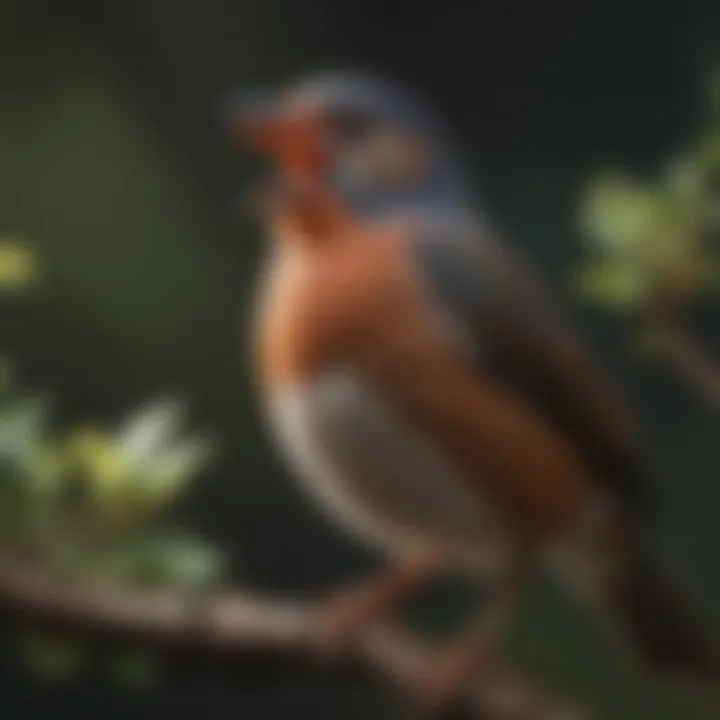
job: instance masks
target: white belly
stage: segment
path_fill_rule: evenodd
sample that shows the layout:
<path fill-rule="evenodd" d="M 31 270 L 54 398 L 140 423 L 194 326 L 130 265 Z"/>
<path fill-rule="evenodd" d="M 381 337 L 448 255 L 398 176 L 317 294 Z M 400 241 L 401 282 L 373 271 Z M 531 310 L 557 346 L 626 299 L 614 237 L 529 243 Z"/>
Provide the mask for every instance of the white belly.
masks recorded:
<path fill-rule="evenodd" d="M 496 566 L 509 550 L 508 537 L 497 517 L 481 502 L 475 489 L 431 443 L 413 433 L 355 379 L 347 374 L 337 373 L 315 381 L 308 386 L 283 390 L 268 398 L 272 427 L 286 457 L 299 477 L 331 517 L 357 536 L 394 554 L 444 549 L 461 564 L 476 567 Z"/>

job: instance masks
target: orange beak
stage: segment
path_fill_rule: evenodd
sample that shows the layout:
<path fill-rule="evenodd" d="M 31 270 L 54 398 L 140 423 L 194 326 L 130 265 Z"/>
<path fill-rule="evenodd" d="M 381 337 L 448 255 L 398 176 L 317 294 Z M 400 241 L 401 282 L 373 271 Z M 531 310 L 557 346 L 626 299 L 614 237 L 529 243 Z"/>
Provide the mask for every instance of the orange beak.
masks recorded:
<path fill-rule="evenodd" d="M 309 113 L 299 113 L 291 114 L 268 103 L 260 101 L 256 98 L 242 100 L 238 107 L 233 108 L 231 121 L 233 134 L 244 142 L 275 160 L 285 172 L 302 177 L 316 179 L 323 173 L 327 164 L 327 155 L 318 121 Z"/>

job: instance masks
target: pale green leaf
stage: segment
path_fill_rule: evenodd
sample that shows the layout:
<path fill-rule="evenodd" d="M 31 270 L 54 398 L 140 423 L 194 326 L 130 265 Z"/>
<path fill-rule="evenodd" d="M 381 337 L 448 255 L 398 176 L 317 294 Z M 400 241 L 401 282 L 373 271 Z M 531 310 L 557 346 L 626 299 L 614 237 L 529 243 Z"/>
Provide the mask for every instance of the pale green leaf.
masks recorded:
<path fill-rule="evenodd" d="M 5 237 L 0 239 L 0 288 L 15 290 L 25 288 L 36 280 L 38 273 L 38 266 L 35 254 L 26 242 L 18 238 Z"/>
<path fill-rule="evenodd" d="M 0 409 L 0 455 L 26 461 L 32 458 L 42 445 L 51 403 L 48 398 L 43 396 L 32 396 L 14 402 L 10 402 Z"/>
<path fill-rule="evenodd" d="M 42 447 L 38 449 L 33 466 L 30 480 L 34 489 L 42 493 L 51 493 L 58 489 L 65 478 L 69 465 L 69 460 L 64 447 L 52 440 L 46 440 Z"/>
<path fill-rule="evenodd" d="M 720 129 L 718 131 L 706 134 L 697 141 L 693 156 L 698 165 L 707 176 L 720 167 Z"/>
<path fill-rule="evenodd" d="M 604 174 L 593 180 L 587 188 L 581 204 L 580 221 L 582 230 L 601 250 L 613 254 L 634 252 L 651 242 L 666 213 L 667 199 L 658 189 L 639 184 L 621 175 Z"/>
<path fill-rule="evenodd" d="M 174 541 L 168 539 L 165 551 L 166 555 L 166 571 L 168 579 L 171 585 L 185 589 L 201 589 L 216 583 L 222 572 L 224 565 L 222 555 L 213 547 L 202 544 L 195 540 L 178 539 Z"/>
<path fill-rule="evenodd" d="M 183 406 L 177 402 L 168 400 L 154 403 L 143 408 L 126 420 L 118 432 L 117 439 L 119 450 L 132 464 L 138 466 L 150 459 L 155 454 L 161 451 L 177 432 L 184 413 Z"/>
<path fill-rule="evenodd" d="M 217 582 L 220 578 L 224 569 L 224 559 L 216 548 L 191 537 L 165 535 L 138 540 L 127 547 L 121 557 L 119 568 L 123 576 L 133 583 L 154 587 L 168 587 L 188 590 L 205 588 Z"/>
<path fill-rule="evenodd" d="M 68 446 L 71 457 L 81 471 L 85 482 L 96 499 L 101 503 L 111 504 L 126 494 L 131 476 L 126 458 L 120 453 L 113 437 L 97 428 L 86 427 L 77 429 L 69 439 Z"/>
<path fill-rule="evenodd" d="M 597 263 L 589 266 L 582 271 L 579 278 L 579 290 L 588 298 L 601 305 L 614 310 L 623 312 L 639 310 L 649 297 L 651 287 L 647 275 L 640 270 L 628 264 Z"/>
<path fill-rule="evenodd" d="M 693 207 L 703 201 L 707 187 L 706 183 L 707 177 L 704 166 L 696 157 L 682 157 L 671 162 L 665 172 L 665 183 L 675 199 L 682 203 L 685 207 L 689 206 Z"/>
<path fill-rule="evenodd" d="M 146 465 L 144 474 L 142 478 L 142 496 L 153 504 L 165 502 L 174 498 L 181 489 L 206 465 L 211 455 L 211 444 L 206 440 L 199 438 L 192 438 L 187 440 L 177 442 Z"/>

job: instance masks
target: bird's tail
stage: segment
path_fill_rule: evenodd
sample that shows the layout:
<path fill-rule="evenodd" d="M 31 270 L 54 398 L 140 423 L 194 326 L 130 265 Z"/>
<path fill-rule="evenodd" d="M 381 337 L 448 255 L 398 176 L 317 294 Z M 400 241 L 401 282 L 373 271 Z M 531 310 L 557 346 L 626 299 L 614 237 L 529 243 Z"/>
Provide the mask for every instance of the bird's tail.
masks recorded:
<path fill-rule="evenodd" d="M 603 562 L 598 563 L 598 554 L 586 556 L 585 563 L 577 557 L 570 575 L 608 619 L 631 654 L 644 670 L 655 678 L 681 682 L 695 688 L 704 694 L 717 698 L 720 691 L 720 653 L 709 633 L 680 590 L 648 552 L 634 539 L 622 543 L 620 548 L 602 557 Z M 581 561 L 583 565 L 579 573 L 577 566 Z"/>

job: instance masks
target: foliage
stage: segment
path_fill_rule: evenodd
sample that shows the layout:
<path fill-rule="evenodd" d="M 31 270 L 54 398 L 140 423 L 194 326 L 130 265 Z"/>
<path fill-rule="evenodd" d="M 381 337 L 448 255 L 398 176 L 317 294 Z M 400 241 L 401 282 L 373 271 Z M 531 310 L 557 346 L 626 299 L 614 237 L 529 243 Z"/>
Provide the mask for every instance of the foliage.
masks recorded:
<path fill-rule="evenodd" d="M 196 592 L 217 584 L 223 572 L 223 558 L 214 547 L 187 533 L 166 527 L 167 511 L 210 459 L 211 447 L 206 437 L 182 435 L 183 407 L 170 399 L 150 403 L 130 415 L 115 429 L 89 425 L 57 432 L 51 431 L 51 402 L 47 396 L 25 392 L 15 384 L 8 361 L 0 362 L 0 539 L 4 552 L 18 553 L 40 567 L 74 580 L 117 585 Z M 65 639 L 25 635 L 18 640 L 21 653 L 44 678 L 62 678 L 77 669 L 84 658 L 83 648 Z M 0 241 L 0 290 L 14 291 L 27 288 L 37 276 L 37 264 L 32 251 L 18 240 Z M 117 660 L 117 673 L 127 682 L 138 682 L 154 673 L 154 659 L 128 652 Z"/>
<path fill-rule="evenodd" d="M 208 583 L 218 568 L 218 559 L 214 551 L 195 540 L 158 528 L 164 512 L 206 462 L 210 451 L 207 441 L 196 437 L 183 438 L 176 433 L 181 409 L 175 404 L 162 402 L 147 406 L 126 420 L 117 432 L 91 427 L 72 429 L 60 437 L 53 437 L 47 432 L 49 404 L 44 398 L 17 394 L 7 387 L 0 399 L 0 506 L 5 544 L 17 547 L 60 572 L 109 580 L 123 580 L 187 588 Z"/>
<path fill-rule="evenodd" d="M 0 290 L 19 290 L 29 287 L 36 279 L 39 270 L 36 257 L 26 241 L 19 238 L 8 237 L 0 239 Z"/>
<path fill-rule="evenodd" d="M 642 181 L 622 171 L 604 171 L 591 179 L 584 191 L 580 209 L 581 230 L 589 245 L 588 259 L 580 274 L 579 285 L 582 292 L 598 305 L 622 313 L 643 314 L 661 297 L 670 297 L 680 305 L 720 289 L 720 259 L 715 241 L 720 230 L 720 72 L 709 84 L 707 121 L 704 128 L 679 156 L 668 163 L 659 177 L 651 181 Z"/>

